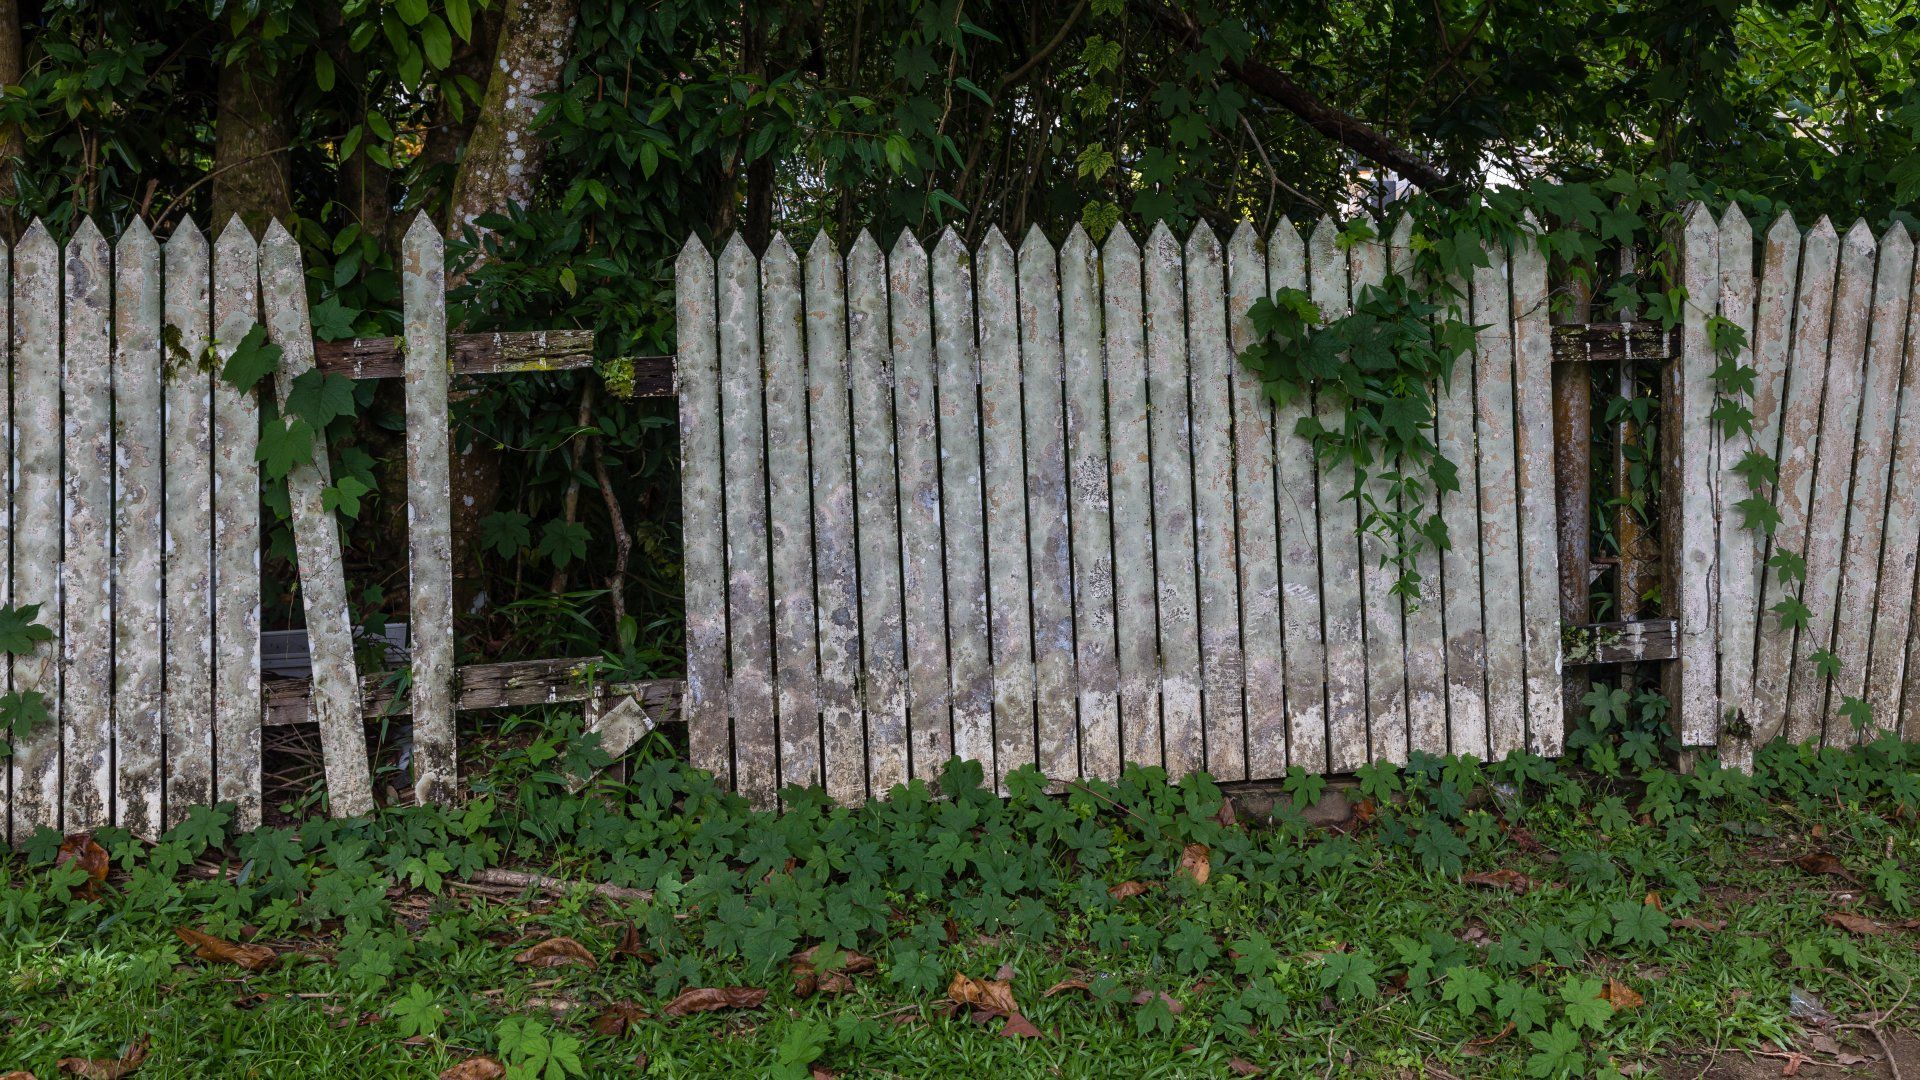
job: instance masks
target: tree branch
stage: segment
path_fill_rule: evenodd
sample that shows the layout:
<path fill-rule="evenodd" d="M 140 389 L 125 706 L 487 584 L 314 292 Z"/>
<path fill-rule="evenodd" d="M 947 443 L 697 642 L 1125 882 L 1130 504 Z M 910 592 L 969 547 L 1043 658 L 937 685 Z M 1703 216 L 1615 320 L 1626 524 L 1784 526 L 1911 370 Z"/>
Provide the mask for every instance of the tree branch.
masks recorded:
<path fill-rule="evenodd" d="M 1389 169 L 1432 195 L 1440 197 L 1453 183 L 1440 168 L 1401 145 L 1363 121 L 1320 100 L 1279 69 L 1252 59 L 1238 60 L 1227 58 L 1224 67 L 1237 81 L 1288 110 L 1320 134 Z M 1157 0 L 1133 0 L 1135 7 L 1176 36 L 1189 40 L 1198 38 L 1198 28 L 1186 13 L 1169 7 Z"/>

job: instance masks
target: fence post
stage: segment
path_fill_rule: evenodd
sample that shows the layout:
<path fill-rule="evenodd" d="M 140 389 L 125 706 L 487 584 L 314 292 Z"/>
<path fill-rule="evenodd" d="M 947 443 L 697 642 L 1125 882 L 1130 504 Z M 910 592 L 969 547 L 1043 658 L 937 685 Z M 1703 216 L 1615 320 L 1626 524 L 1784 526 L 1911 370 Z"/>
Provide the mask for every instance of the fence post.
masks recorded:
<path fill-rule="evenodd" d="M 403 242 L 403 298 L 406 345 L 404 357 L 409 541 L 409 643 L 411 667 L 410 701 L 414 741 L 415 799 L 419 804 L 452 802 L 458 787 L 457 740 L 454 712 L 454 664 L 448 363 L 443 240 L 429 215 L 418 214 Z"/>
<path fill-rule="evenodd" d="M 1706 325 L 1717 309 L 1719 288 L 1718 234 L 1710 212 L 1697 202 L 1687 210 L 1674 242 L 1676 283 L 1685 289 L 1679 357 L 1667 366 L 1662 406 L 1662 519 L 1663 595 L 1669 611 L 1678 621 L 1678 656 L 1667 668 L 1665 690 L 1683 748 L 1711 746 L 1718 726 L 1716 683 L 1717 612 L 1712 588 L 1717 540 L 1716 516 L 1711 483 L 1713 387 L 1711 373 L 1716 365 Z"/>

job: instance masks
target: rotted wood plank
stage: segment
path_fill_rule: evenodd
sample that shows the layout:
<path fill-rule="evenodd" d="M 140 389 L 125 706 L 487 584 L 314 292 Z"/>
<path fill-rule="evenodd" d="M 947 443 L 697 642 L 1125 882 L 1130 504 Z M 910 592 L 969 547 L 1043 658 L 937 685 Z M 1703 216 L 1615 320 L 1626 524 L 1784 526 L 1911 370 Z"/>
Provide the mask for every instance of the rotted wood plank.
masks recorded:
<path fill-rule="evenodd" d="M 1711 420 L 1714 392 L 1711 374 L 1717 363 L 1706 326 L 1717 310 L 1719 287 L 1718 227 L 1703 205 L 1690 208 L 1677 236 L 1681 279 L 1688 295 L 1682 317 L 1681 359 L 1667 366 L 1663 407 L 1673 419 L 1662 430 L 1664 598 L 1679 622 L 1680 656 L 1665 672 L 1667 693 L 1682 746 L 1713 746 L 1719 726 L 1715 656 L 1718 628 L 1714 584 L 1715 516 L 1712 457 L 1715 434 Z"/>
<path fill-rule="evenodd" d="M 1274 411 L 1258 375 L 1236 359 L 1257 337 L 1248 315 L 1254 303 L 1268 294 L 1268 264 L 1260 238 L 1244 219 L 1230 237 L 1226 254 L 1227 324 L 1233 419 L 1239 597 L 1244 638 L 1247 768 L 1250 779 L 1270 779 L 1284 775 L 1287 767 L 1284 633 L 1281 620 L 1280 555 L 1275 477 Z"/>
<path fill-rule="evenodd" d="M 569 330 L 442 333 L 442 347 L 456 375 L 476 375 L 567 370 L 588 367 L 593 363 L 594 332 L 586 329 Z M 317 366 L 324 372 L 358 379 L 401 378 L 406 374 L 405 351 L 411 347 L 405 337 L 377 337 L 313 343 Z M 656 379 L 664 376 L 671 394 L 672 357 L 647 357 L 652 364 L 648 374 Z"/>
<path fill-rule="evenodd" d="M 1475 354 L 1476 435 L 1479 447 L 1479 518 L 1488 729 L 1487 758 L 1494 761 L 1525 748 L 1523 616 L 1520 601 L 1520 575 L 1514 421 L 1513 348 L 1506 251 L 1497 247 L 1488 252 L 1489 265 L 1475 269 L 1472 298 L 1475 324 L 1485 327 L 1477 335 Z"/>
<path fill-rule="evenodd" d="M 1118 693 L 1119 674 L 1114 641 L 1114 579 L 1104 357 L 1098 254 L 1084 229 L 1076 224 L 1062 248 L 1060 264 L 1064 348 L 1066 430 L 1069 458 L 1075 648 L 1080 722 L 1081 776 L 1117 780 L 1121 762 Z"/>
<path fill-rule="evenodd" d="M 1026 430 L 1026 481 L 1028 508 L 1028 546 L 1032 569 L 1032 608 L 1035 675 L 1037 747 L 1042 774 L 1060 782 L 1080 774 L 1080 754 L 1075 703 L 1074 637 L 1063 392 L 1063 366 L 1059 270 L 1054 249 L 1037 226 L 1030 229 L 1019 252 L 1021 377 Z"/>
<path fill-rule="evenodd" d="M 1565 737 L 1560 635 L 1561 618 L 1555 490 L 1549 310 L 1546 257 L 1536 238 L 1538 225 L 1532 219 L 1513 252 L 1511 268 L 1514 337 L 1515 455 L 1519 518 L 1528 747 L 1536 755 L 1559 756 Z"/>
<path fill-rule="evenodd" d="M 1590 665 L 1662 661 L 1675 659 L 1679 654 L 1679 638 L 1677 621 L 1673 619 L 1651 619 L 1639 621 L 1598 623 L 1566 627 L 1562 632 L 1562 649 L 1568 663 Z"/>
<path fill-rule="evenodd" d="M 457 735 L 452 703 L 455 660 L 449 376 L 446 354 L 446 303 L 444 241 L 429 214 L 420 213 L 402 243 L 402 287 L 406 330 L 405 391 L 409 560 L 409 661 L 417 706 L 413 714 L 415 803 L 449 805 L 457 798 L 459 781 Z M 364 739 L 359 731 L 339 749 L 357 762 L 364 758 Z M 338 541 L 332 541 L 332 557 L 338 559 Z"/>
<path fill-rule="evenodd" d="M 728 709 L 725 545 L 720 385 L 714 260 L 696 236 L 689 236 L 675 263 L 676 348 L 680 359 L 679 421 L 682 484 L 683 592 L 686 613 L 687 689 L 683 709 L 688 721 L 689 760 L 694 767 L 711 772 L 723 787 L 732 788 L 732 750 Z"/>
<path fill-rule="evenodd" d="M 1006 774 L 1018 765 L 1038 763 L 1035 726 L 1036 703 L 1025 464 L 1025 430 L 1022 418 L 1021 348 L 1017 267 L 1014 252 L 997 228 L 989 228 L 977 253 L 981 439 L 984 458 L 985 520 L 993 678 L 993 727 L 998 766 L 987 771 L 1004 791 Z M 943 237 L 942 252 L 936 252 L 936 295 L 940 293 L 941 262 L 948 242 Z M 942 312 L 966 299 L 936 299 Z"/>
<path fill-rule="evenodd" d="M 776 234 L 761 260 L 761 274 L 767 438 L 771 452 L 767 455 L 776 690 L 776 720 L 780 744 L 780 785 L 814 786 L 822 781 L 813 538 L 809 472 L 806 357 L 804 351 L 802 278 L 798 258 L 783 234 Z"/>
<path fill-rule="evenodd" d="M 61 253 L 43 223 L 34 221 L 14 251 L 12 307 L 12 541 L 11 604 L 18 609 L 38 605 L 38 622 L 53 631 L 55 637 L 12 659 L 12 691 L 43 694 L 52 722 L 12 745 L 12 843 L 24 843 L 38 827 L 59 828 L 61 807 L 60 776 L 61 750 L 59 664 L 61 653 L 58 591 L 62 516 L 60 395 Z"/>
<path fill-rule="evenodd" d="M 215 789 L 218 800 L 236 804 L 235 827 L 247 831 L 259 826 L 261 807 L 260 679 L 259 472 L 256 457 L 259 427 L 258 397 L 216 376 L 213 399 L 214 689 Z M 214 356 L 222 368 L 246 334 L 258 323 L 258 245 L 236 214 L 214 242 Z"/>
<path fill-rule="evenodd" d="M 896 473 L 894 384 L 889 321 L 889 278 L 884 256 L 870 234 L 862 230 L 847 261 L 848 326 L 861 607 L 863 691 L 870 791 L 879 797 L 910 778 L 902 576 L 901 521 Z"/>
<path fill-rule="evenodd" d="M 286 477 L 301 596 L 312 665 L 313 711 L 320 728 L 329 810 L 335 818 L 357 816 L 373 811 L 372 783 L 359 696 L 359 680 L 337 520 L 322 498 L 332 481 L 325 432 L 315 431 L 311 461 L 295 464 Z M 269 337 L 284 350 L 274 383 L 283 415 L 296 381 L 313 368 L 305 281 L 298 243 L 277 219 L 270 225 L 259 247 L 259 277 Z M 447 686 L 437 685 L 441 675 L 429 668 L 427 679 L 416 688 L 416 734 L 430 737 L 416 740 L 417 791 L 437 801 L 452 799 L 458 774 L 439 772 L 452 765 L 450 690 L 451 670 L 444 671 Z M 435 611 L 420 610 L 418 633 L 431 644 L 436 636 Z M 409 526 L 420 529 L 424 507 L 409 483 Z M 418 293 L 407 296 L 409 322 L 422 318 Z M 405 261 L 418 266 L 417 238 L 409 236 Z M 410 574 L 418 574 L 423 553 L 415 549 L 409 556 Z M 414 439 L 426 434 L 421 427 L 409 422 L 409 454 Z M 415 679 L 419 679 L 420 637 L 414 637 Z M 434 721 L 446 722 L 444 730 L 435 731 Z"/>
<path fill-rule="evenodd" d="M 1170 780 L 1205 767 L 1196 553 L 1195 548 L 1191 424 L 1182 258 L 1179 244 L 1163 221 L 1150 234 L 1143 253 L 1146 314 L 1148 425 L 1152 466 L 1152 518 L 1154 541 L 1154 575 L 1157 583 L 1165 766 Z"/>
<path fill-rule="evenodd" d="M 1486 759 L 1489 745 L 1486 691 L 1486 639 L 1482 601 L 1479 456 L 1477 446 L 1475 393 L 1478 340 L 1473 349 L 1460 356 L 1450 381 L 1438 389 L 1436 444 L 1442 456 L 1456 463 L 1459 490 L 1439 496 L 1439 510 L 1451 543 L 1440 559 L 1444 639 L 1448 751 Z M 1471 325 L 1474 321 L 1471 287 L 1467 280 L 1453 279 L 1452 316 Z"/>
<path fill-rule="evenodd" d="M 1826 704 L 1824 722 L 1829 741 L 1844 745 L 1857 740 L 1849 719 L 1838 712 L 1847 697 L 1866 700 L 1870 640 L 1883 573 L 1895 580 L 1882 561 L 1888 514 L 1889 473 L 1895 437 L 1895 411 L 1899 401 L 1906 324 L 1912 289 L 1915 250 L 1904 227 L 1895 222 L 1881 239 L 1871 312 L 1861 411 L 1854 451 L 1853 491 L 1846 504 L 1848 517 L 1833 650 L 1840 663 Z M 1870 739 L 1879 732 L 1899 730 L 1895 710 L 1872 714 L 1872 724 L 1857 737 Z"/>
<path fill-rule="evenodd" d="M 457 668 L 454 707 L 460 711 L 511 709 L 585 701 L 608 701 L 633 695 L 650 709 L 662 704 L 674 705 L 681 720 L 686 718 L 685 680 L 604 681 L 595 675 L 605 660 L 599 657 L 566 658 L 470 665 Z M 272 727 L 314 723 L 310 679 L 270 678 L 265 680 L 262 699 L 265 722 Z M 397 693 L 394 672 L 368 674 L 361 679 L 361 710 L 368 717 L 406 716 L 411 708 L 407 693 Z"/>
<path fill-rule="evenodd" d="M 742 237 L 736 234 L 720 255 L 717 268 L 720 359 L 720 381 L 728 585 L 728 627 L 731 662 L 728 698 L 732 721 L 735 788 L 757 808 L 770 809 L 776 804 L 779 777 L 777 736 L 774 716 L 772 611 L 767 533 L 768 516 L 765 459 L 759 276 L 756 260 Z"/>
<path fill-rule="evenodd" d="M 1360 554 L 1359 507 L 1353 496 L 1356 469 L 1351 461 L 1321 459 L 1318 463 L 1319 558 L 1326 657 L 1328 770 L 1347 773 L 1367 763 L 1369 753 L 1367 703 L 1367 659 L 1364 634 L 1364 592 Z M 1347 253 L 1339 249 L 1339 226 L 1328 216 L 1321 217 L 1308 240 L 1309 294 L 1326 321 L 1344 316 L 1350 302 Z M 1336 393 L 1318 392 L 1315 401 L 1315 417 L 1325 428 L 1341 429 L 1346 401 Z"/>
<path fill-rule="evenodd" d="M 1126 763 L 1157 767 L 1165 763 L 1161 720 L 1153 540 L 1152 469 L 1149 447 L 1146 356 L 1142 306 L 1143 285 L 1139 246 L 1122 226 L 1107 237 L 1102 258 L 1103 307 L 1107 369 L 1106 390 L 1110 441 L 1114 587 L 1122 752 Z"/>
<path fill-rule="evenodd" d="M 1852 743 L 1852 731 L 1828 730 L 1825 724 L 1830 679 L 1819 673 L 1815 653 L 1833 648 L 1840 595 L 1839 582 L 1857 450 L 1855 442 L 1859 422 L 1874 280 L 1876 243 L 1864 221 L 1857 221 L 1841 240 L 1839 281 L 1834 299 L 1817 454 L 1805 552 L 1807 570 L 1802 599 L 1811 612 L 1795 646 L 1788 704 L 1788 737 L 1794 741 L 1822 740 L 1822 745 Z"/>
<path fill-rule="evenodd" d="M 1206 768 L 1215 779 L 1225 781 L 1247 779 L 1245 692 L 1246 667 L 1241 639 L 1232 396 L 1237 363 L 1228 340 L 1224 255 L 1217 235 L 1202 222 L 1194 226 L 1185 247 L 1188 349 L 1190 353 L 1190 391 L 1193 414 L 1194 524 L 1198 570 L 1201 662 Z"/>
<path fill-rule="evenodd" d="M 1795 304 L 1792 339 L 1778 393 L 1778 478 L 1772 499 L 1780 518 L 1767 553 L 1785 550 L 1805 555 L 1827 361 L 1827 345 L 1838 266 L 1838 234 L 1824 216 L 1803 236 L 1797 287 L 1787 286 Z M 1784 582 L 1777 573 L 1768 573 L 1763 590 L 1754 679 L 1753 742 L 1761 746 L 1786 732 L 1790 673 L 1795 653 L 1795 632 L 1771 613 L 1784 597 L 1800 590 L 1800 584 Z"/>
<path fill-rule="evenodd" d="M 1276 507 L 1280 564 L 1282 632 L 1285 664 L 1288 764 L 1316 773 L 1328 769 L 1327 653 L 1323 624 L 1317 468 L 1311 442 L 1297 434 L 1297 424 L 1311 412 L 1311 399 L 1303 395 L 1275 412 Z M 1283 217 L 1268 241 L 1268 280 L 1270 289 L 1307 289 L 1308 269 L 1303 239 L 1290 219 Z"/>
<path fill-rule="evenodd" d="M 1389 543 L 1375 531 L 1363 528 L 1352 542 L 1358 545 L 1366 657 L 1367 759 L 1405 762 L 1408 740 L 1403 604 L 1393 589 L 1400 575 Z M 1349 303 L 1357 309 L 1367 290 L 1383 283 L 1387 267 L 1387 251 L 1378 238 L 1369 238 L 1349 249 Z M 1356 510 L 1362 524 L 1375 507 L 1389 515 L 1399 512 L 1385 473 L 1401 468 L 1404 462 L 1375 459 L 1365 467 L 1366 475 Z"/>
<path fill-rule="evenodd" d="M 811 472 L 815 573 L 818 609 L 819 691 L 824 782 L 829 795 L 844 805 L 867 798 L 866 744 L 858 686 L 861 651 L 847 342 L 847 317 L 842 259 L 825 232 L 817 234 L 804 260 L 808 412 L 812 445 Z"/>
<path fill-rule="evenodd" d="M 1551 326 L 1551 350 L 1553 363 L 1616 363 L 1620 361 L 1675 357 L 1679 346 L 1679 334 L 1651 322 L 1632 321 L 1628 322 L 1592 322 Z"/>
<path fill-rule="evenodd" d="M 1920 694 L 1902 694 L 1908 671 L 1920 670 L 1910 664 L 1909 648 L 1920 648 L 1911 632 L 1914 607 L 1916 552 L 1920 547 L 1920 271 L 1918 267 L 1909 300 L 1905 357 L 1888 501 L 1889 506 L 1869 663 L 1867 700 L 1877 719 L 1883 716 L 1905 739 L 1920 737 Z"/>
<path fill-rule="evenodd" d="M 91 219 L 83 219 L 66 250 L 63 329 L 64 541 L 61 570 L 63 769 L 63 831 L 88 831 L 112 822 L 113 766 L 112 470 L 111 289 L 110 246 Z"/>
<path fill-rule="evenodd" d="M 942 545 L 938 402 L 926 251 L 912 235 L 904 230 L 889 258 L 894 384 L 895 441 L 900 493 L 900 547 L 903 553 L 903 596 L 912 774 L 933 783 L 955 752 L 947 648 L 946 587 Z"/>
<path fill-rule="evenodd" d="M 211 338 L 210 257 L 206 235 L 188 219 L 177 227 L 164 247 L 164 315 L 168 336 L 162 370 L 164 385 L 164 609 L 165 827 L 177 826 L 191 806 L 213 804 L 213 711 L 212 443 L 211 408 L 213 375 L 204 357 Z"/>
<path fill-rule="evenodd" d="M 1750 496 L 1748 484 L 1737 468 L 1754 446 L 1751 434 L 1718 431 L 1713 465 L 1718 533 L 1715 591 L 1720 630 L 1715 639 L 1719 669 L 1717 716 L 1747 718 L 1752 712 L 1753 639 L 1759 610 L 1758 531 L 1744 529 L 1738 503 Z M 1755 296 L 1751 224 L 1736 206 L 1722 216 L 1719 238 L 1719 316 L 1741 329 L 1746 339 L 1735 361 L 1742 366 L 1752 366 Z M 1723 727 L 1716 736 L 1722 764 L 1744 770 L 1751 768 L 1751 741 Z"/>
<path fill-rule="evenodd" d="M 115 464 L 114 578 L 114 671 L 116 824 L 143 839 L 154 840 L 163 830 L 163 597 L 162 284 L 159 246 L 143 221 L 136 217 L 119 239 L 115 255 L 113 387 Z"/>
<path fill-rule="evenodd" d="M 950 228 L 943 233 L 932 258 L 933 318 L 937 388 L 940 513 L 945 552 L 947 634 L 952 696 L 952 755 L 981 762 L 990 776 L 1033 762 L 1031 728 L 1009 748 L 1006 761 L 996 761 L 993 671 L 988 610 L 979 398 L 980 372 L 976 341 L 970 258 L 956 235 Z"/>

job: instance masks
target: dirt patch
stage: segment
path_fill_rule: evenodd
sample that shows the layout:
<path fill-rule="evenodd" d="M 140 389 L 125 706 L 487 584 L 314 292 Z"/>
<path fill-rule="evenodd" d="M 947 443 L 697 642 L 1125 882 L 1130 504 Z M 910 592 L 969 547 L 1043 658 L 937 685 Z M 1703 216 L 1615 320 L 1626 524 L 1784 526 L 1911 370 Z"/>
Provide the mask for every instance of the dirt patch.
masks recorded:
<path fill-rule="evenodd" d="M 1760 1051 L 1728 1050 L 1670 1055 L 1657 1062 L 1653 1074 L 1668 1080 L 1772 1080 L 1786 1075 L 1826 1080 L 1830 1078 L 1920 1078 L 1920 1037 L 1908 1032 L 1886 1032 L 1886 1038 L 1893 1051 L 1899 1071 L 1891 1068 L 1879 1043 L 1869 1031 L 1845 1030 L 1828 1035 L 1809 1031 L 1792 1048 Z"/>

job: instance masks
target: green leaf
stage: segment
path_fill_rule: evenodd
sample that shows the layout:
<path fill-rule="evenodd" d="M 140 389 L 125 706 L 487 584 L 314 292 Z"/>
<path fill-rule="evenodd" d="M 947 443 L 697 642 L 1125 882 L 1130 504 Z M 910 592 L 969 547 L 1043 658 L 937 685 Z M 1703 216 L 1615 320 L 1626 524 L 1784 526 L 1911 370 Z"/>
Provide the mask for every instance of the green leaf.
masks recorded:
<path fill-rule="evenodd" d="M 480 522 L 482 547 L 506 558 L 511 558 L 531 544 L 530 519 L 528 515 L 512 511 L 501 511 L 484 516 Z"/>
<path fill-rule="evenodd" d="M 255 456 L 268 480 L 280 480 L 286 477 L 295 465 L 308 464 L 313 460 L 313 429 L 305 420 L 298 418 L 264 417 Z"/>
<path fill-rule="evenodd" d="M 437 1031 L 445 1017 L 444 1011 L 433 992 L 416 982 L 411 984 L 406 994 L 389 1005 L 388 1014 L 404 1037 L 430 1036 Z"/>
<path fill-rule="evenodd" d="M 286 396 L 284 413 L 304 421 L 315 431 L 323 430 L 338 417 L 353 415 L 355 408 L 353 380 L 343 375 L 325 373 L 316 368 L 309 368 L 293 380 Z"/>
<path fill-rule="evenodd" d="M 446 18 L 452 29 L 463 41 L 470 41 L 472 34 L 472 18 L 470 0 L 445 0 L 445 12 Z"/>
<path fill-rule="evenodd" d="M 422 47 L 428 63 L 436 70 L 442 70 L 450 66 L 452 58 L 452 35 L 446 23 L 437 16 L 429 15 L 420 25 Z"/>
<path fill-rule="evenodd" d="M 584 524 L 556 519 L 545 523 L 537 553 L 549 559 L 556 569 L 562 569 L 570 563 L 584 558 L 589 534 Z"/>
<path fill-rule="evenodd" d="M 1613 1015 L 1613 1007 L 1603 995 L 1603 984 L 1601 980 L 1571 976 L 1561 986 L 1558 993 L 1568 1022 L 1574 1030 L 1583 1027 L 1595 1030 L 1601 1029 Z"/>
<path fill-rule="evenodd" d="M 337 295 L 331 295 L 313 305 L 309 313 L 315 338 L 325 341 L 343 340 L 355 336 L 354 322 L 361 314 L 360 310 L 346 306 Z"/>
<path fill-rule="evenodd" d="M 350 519 L 358 520 L 361 510 L 361 498 L 371 490 L 369 486 L 357 477 L 349 475 L 340 478 L 334 485 L 324 488 L 322 492 L 322 508 L 329 513 L 337 512 Z"/>
<path fill-rule="evenodd" d="M 1441 999 L 1453 1002 L 1461 1017 L 1469 1017 L 1491 1005 L 1492 978 L 1481 969 L 1463 965 L 1448 969 L 1441 991 Z"/>
<path fill-rule="evenodd" d="M 331 55 L 324 50 L 314 51 L 316 86 L 324 93 L 330 93 L 334 88 L 336 76 L 336 70 Z"/>
<path fill-rule="evenodd" d="M 36 623 L 40 608 L 40 604 L 29 604 L 18 607 L 0 607 L 0 652 L 9 655 L 24 655 L 32 652 L 36 644 L 52 639 L 52 630 Z"/>
<path fill-rule="evenodd" d="M 278 368 L 282 354 L 281 348 L 267 340 L 267 332 L 264 326 L 255 324 L 236 345 L 222 369 L 222 378 L 230 385 L 243 391 L 253 390 L 261 380 L 274 373 Z"/>
<path fill-rule="evenodd" d="M 395 0 L 394 5 L 395 10 L 403 21 L 408 25 L 419 25 L 427 16 L 429 12 L 428 0 Z"/>

